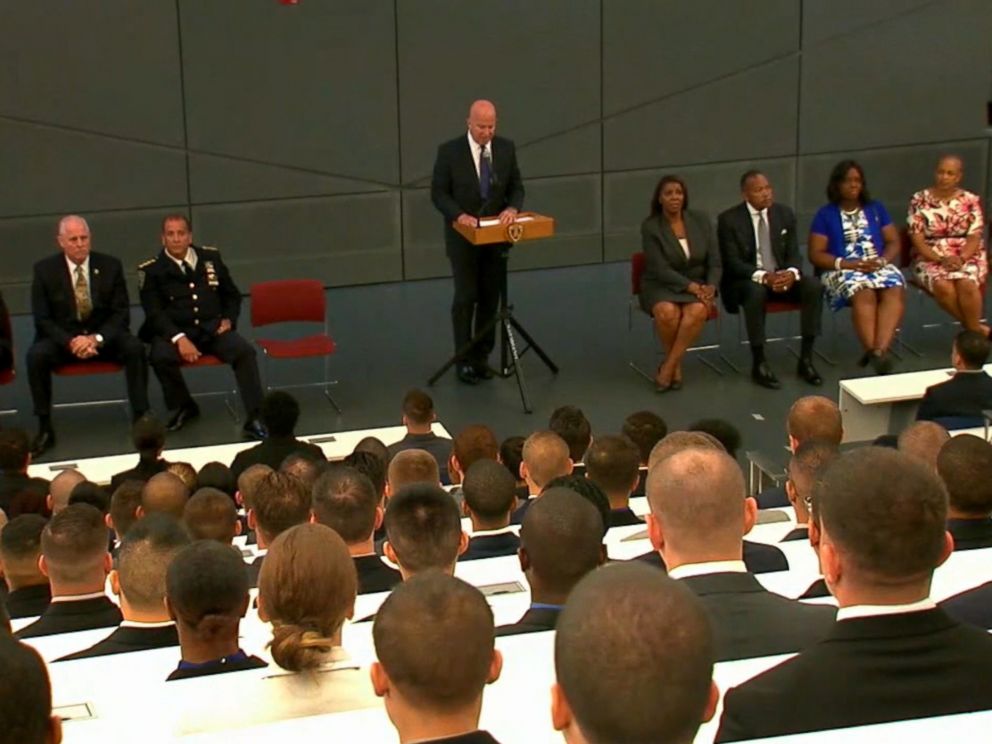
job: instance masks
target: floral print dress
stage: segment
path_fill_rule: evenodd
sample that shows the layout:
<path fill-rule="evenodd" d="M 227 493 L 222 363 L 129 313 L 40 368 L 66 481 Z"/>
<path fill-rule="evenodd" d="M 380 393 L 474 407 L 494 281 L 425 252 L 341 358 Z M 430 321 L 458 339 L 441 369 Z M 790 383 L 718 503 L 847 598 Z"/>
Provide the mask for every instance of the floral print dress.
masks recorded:
<path fill-rule="evenodd" d="M 976 234 L 981 235 L 984 228 L 984 221 L 979 197 L 970 192 L 962 190 L 945 202 L 939 199 L 928 189 L 915 193 L 910 202 L 907 223 L 910 232 L 922 234 L 927 246 L 940 257 L 961 256 L 968 238 Z M 917 257 L 913 264 L 913 272 L 920 284 L 932 293 L 934 281 L 969 279 L 980 285 L 984 285 L 988 271 L 988 262 L 985 246 L 981 244 L 978 251 L 965 261 L 961 269 L 951 271 L 938 262 Z"/>

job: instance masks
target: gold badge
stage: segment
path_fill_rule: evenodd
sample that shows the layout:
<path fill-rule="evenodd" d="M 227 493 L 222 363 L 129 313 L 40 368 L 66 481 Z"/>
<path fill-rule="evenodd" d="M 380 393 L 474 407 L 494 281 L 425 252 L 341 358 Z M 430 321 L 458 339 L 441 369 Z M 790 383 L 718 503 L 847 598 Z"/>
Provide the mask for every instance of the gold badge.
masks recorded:
<path fill-rule="evenodd" d="M 507 238 L 513 243 L 519 242 L 522 238 L 524 234 L 524 225 L 517 223 L 512 223 L 506 227 Z"/>
<path fill-rule="evenodd" d="M 207 277 L 208 285 L 212 288 L 216 288 L 219 286 L 219 282 L 214 265 L 213 261 L 205 261 L 204 266 Z"/>

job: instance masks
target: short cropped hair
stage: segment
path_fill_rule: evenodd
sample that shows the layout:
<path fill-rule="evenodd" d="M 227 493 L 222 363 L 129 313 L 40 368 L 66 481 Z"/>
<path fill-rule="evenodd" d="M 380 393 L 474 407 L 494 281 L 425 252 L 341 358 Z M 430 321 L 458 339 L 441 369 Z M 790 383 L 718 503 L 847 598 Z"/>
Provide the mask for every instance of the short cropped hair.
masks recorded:
<path fill-rule="evenodd" d="M 41 554 L 41 536 L 47 524 L 47 519 L 37 514 L 24 514 L 10 520 L 0 531 L 0 559 L 2 559 L 5 574 L 12 579 L 33 578 L 39 574 L 38 559 Z"/>
<path fill-rule="evenodd" d="M 832 442 L 810 438 L 802 443 L 791 457 L 788 468 L 789 479 L 793 484 L 799 498 L 804 500 L 811 499 L 814 484 L 824 470 L 839 454 L 838 447 Z"/>
<path fill-rule="evenodd" d="M 300 413 L 300 406 L 296 399 L 285 391 L 278 390 L 267 393 L 262 401 L 259 412 L 262 422 L 268 430 L 270 436 L 279 437 L 289 437 L 293 435 Z"/>
<path fill-rule="evenodd" d="M 568 445 L 570 458 L 576 463 L 582 462 L 584 456 L 590 444 L 592 437 L 591 425 L 581 409 L 571 405 L 565 405 L 554 410 L 549 419 L 548 429 L 558 434 Z"/>
<path fill-rule="evenodd" d="M 413 389 L 407 392 L 403 400 L 402 407 L 404 417 L 412 424 L 422 426 L 432 423 L 435 417 L 434 403 L 431 397 L 423 391 L 418 389 Z"/>
<path fill-rule="evenodd" d="M 426 713 L 451 713 L 472 705 L 480 696 L 487 682 L 494 651 L 494 625 L 492 612 L 480 591 L 463 581 L 436 571 L 429 571 L 412 578 L 395 587 L 377 612 L 373 626 L 373 638 L 377 657 L 392 683 L 405 699 Z"/>
<path fill-rule="evenodd" d="M 668 434 L 654 446 L 648 460 L 649 472 L 653 470 L 658 463 L 686 449 L 712 449 L 725 452 L 723 445 L 711 434 L 700 431 L 676 431 Z"/>
<path fill-rule="evenodd" d="M 182 221 L 188 231 L 192 231 L 192 225 L 189 217 L 180 213 L 171 213 L 163 217 L 161 224 L 161 232 L 164 233 L 168 222 L 177 221 Z"/>
<path fill-rule="evenodd" d="M 706 418 L 697 421 L 689 427 L 689 431 L 698 431 L 710 434 L 719 441 L 728 454 L 735 459 L 742 443 L 740 431 L 730 422 L 720 418 Z"/>
<path fill-rule="evenodd" d="M 586 477 L 598 484 L 608 496 L 618 494 L 628 495 L 636 485 L 639 474 L 640 452 L 631 440 L 623 436 L 608 435 L 595 438 L 585 455 Z"/>
<path fill-rule="evenodd" d="M 281 473 L 290 475 L 301 481 L 307 489 L 310 489 L 327 467 L 327 461 L 322 457 L 318 458 L 315 454 L 304 451 L 299 451 L 288 454 L 281 464 L 279 469 Z"/>
<path fill-rule="evenodd" d="M 108 551 L 108 534 L 103 515 L 94 507 L 88 504 L 75 504 L 67 507 L 51 518 L 42 533 L 41 540 L 42 553 L 45 558 L 48 574 L 52 580 L 65 583 L 79 583 L 87 580 L 103 561 Z"/>
<path fill-rule="evenodd" d="M 937 471 L 947 490 L 950 506 L 956 511 L 964 515 L 986 517 L 992 515 L 992 445 L 980 437 L 968 434 L 963 434 L 952 438 L 941 447 L 937 460 Z"/>
<path fill-rule="evenodd" d="M 627 416 L 623 423 L 622 434 L 630 439 L 638 448 L 642 465 L 646 465 L 654 446 L 668 434 L 668 428 L 666 422 L 658 415 L 650 411 L 638 411 Z"/>
<path fill-rule="evenodd" d="M 387 479 L 392 493 L 408 485 L 419 483 L 426 483 L 434 485 L 440 483 L 440 473 L 437 461 L 430 453 L 424 450 L 415 448 L 399 451 L 391 460 L 388 467 Z"/>
<path fill-rule="evenodd" d="M 195 469 L 189 462 L 172 462 L 167 465 L 166 472 L 176 475 L 184 484 L 190 494 L 198 488 L 197 473 Z"/>
<path fill-rule="evenodd" d="M 190 493 L 185 481 L 179 476 L 171 472 L 161 472 L 153 476 L 144 484 L 141 500 L 141 506 L 144 514 L 155 513 L 166 513 L 178 520 L 182 519 L 184 509 Z"/>
<path fill-rule="evenodd" d="M 124 480 L 114 491 L 111 497 L 109 514 L 112 521 L 114 530 L 119 538 L 123 537 L 137 520 L 137 509 L 141 504 L 145 482 L 138 480 Z"/>
<path fill-rule="evenodd" d="M 216 488 L 204 487 L 191 496 L 185 506 L 183 520 L 192 537 L 197 540 L 207 539 L 230 545 L 237 532 L 238 516 L 234 503 L 228 495 Z"/>
<path fill-rule="evenodd" d="M 580 474 L 574 473 L 552 479 L 541 492 L 541 497 L 551 489 L 564 488 L 575 493 L 590 503 L 597 511 L 601 518 L 601 528 L 603 537 L 609 529 L 611 510 L 609 499 L 600 486 L 594 481 Z"/>
<path fill-rule="evenodd" d="M 353 450 L 353 453 L 366 452 L 373 454 L 380 458 L 384 462 L 388 462 L 389 456 L 387 447 L 381 440 L 373 436 L 366 436 L 358 442 Z"/>
<path fill-rule="evenodd" d="M 151 611 L 162 611 L 166 590 L 166 574 L 170 563 L 179 550 L 191 542 L 189 534 L 181 523 L 166 514 L 152 514 L 136 523 L 123 538 L 117 557 L 117 567 L 121 590 L 129 605 L 138 610 Z"/>
<path fill-rule="evenodd" d="M 992 346 L 989 339 L 985 334 L 972 330 L 961 330 L 954 339 L 954 348 L 967 369 L 980 369 L 988 360 Z"/>
<path fill-rule="evenodd" d="M 52 480 L 49 487 L 49 493 L 52 503 L 52 512 L 56 513 L 67 506 L 71 492 L 75 485 L 86 480 L 85 476 L 77 470 L 73 469 L 66 469 L 57 474 Z"/>
<path fill-rule="evenodd" d="M 244 506 L 247 509 L 251 508 L 254 496 L 259 483 L 267 477 L 270 473 L 276 472 L 271 467 L 262 463 L 257 463 L 246 468 L 237 478 L 237 487 Z"/>
<path fill-rule="evenodd" d="M 898 437 L 898 450 L 933 469 L 937 468 L 937 458 L 942 446 L 950 439 L 950 435 L 944 427 L 934 421 L 918 421 L 908 426 Z"/>
<path fill-rule="evenodd" d="M 539 431 L 531 434 L 525 441 L 522 453 L 523 462 L 526 466 L 529 478 L 538 488 L 542 488 L 555 477 L 566 475 L 571 472 L 571 462 L 568 445 L 559 435 L 551 431 Z"/>
<path fill-rule="evenodd" d="M 364 542 L 372 536 L 375 526 L 376 510 L 379 505 L 379 497 L 371 481 L 357 469 L 344 465 L 336 465 L 323 474 L 314 486 L 312 493 L 312 509 L 317 521 L 335 531 L 349 545 Z"/>
<path fill-rule="evenodd" d="M 516 481 L 502 464 L 492 460 L 484 459 L 475 462 L 468 470 L 465 476 L 462 488 L 465 502 L 469 509 L 483 521 L 505 520 L 508 524 L 510 510 L 516 501 Z"/>
<path fill-rule="evenodd" d="M 833 401 L 823 396 L 805 396 L 795 401 L 788 412 L 787 421 L 787 433 L 800 443 L 809 439 L 820 439 L 840 445 L 843 436 L 843 430 L 841 414 L 838 405 Z"/>
<path fill-rule="evenodd" d="M 252 510 L 255 516 L 258 530 L 270 541 L 282 532 L 291 527 L 308 521 L 311 513 L 311 494 L 306 484 L 295 476 L 280 472 L 271 472 L 258 483 L 252 499 Z"/>
<path fill-rule="evenodd" d="M 456 561 L 462 533 L 459 511 L 452 496 L 437 485 L 419 483 L 405 487 L 391 497 L 385 515 L 385 528 L 387 539 L 402 566 L 411 573 L 433 568 L 446 570 Z"/>
<path fill-rule="evenodd" d="M 197 489 L 210 488 L 218 490 L 224 493 L 233 501 L 237 490 L 237 480 L 229 466 L 221 462 L 214 461 L 204 464 L 197 474 Z"/>
<path fill-rule="evenodd" d="M 558 487 L 549 489 L 529 507 L 523 519 L 520 532 L 521 549 L 526 555 L 530 570 L 540 579 L 540 583 L 546 590 L 567 595 L 579 580 L 602 563 L 604 557 L 602 519 L 599 513 L 593 505 L 570 489 Z"/>
<path fill-rule="evenodd" d="M 458 432 L 452 442 L 452 453 L 463 473 L 475 462 L 480 459 L 497 460 L 499 451 L 499 443 L 492 431 L 485 425 L 470 425 Z"/>
<path fill-rule="evenodd" d="M 0 429 L 0 470 L 17 472 L 22 470 L 26 467 L 30 453 L 30 443 L 27 433 L 21 429 Z"/>
<path fill-rule="evenodd" d="M 70 494 L 68 504 L 85 503 L 95 507 L 103 514 L 109 513 L 111 499 L 105 488 L 95 483 L 88 481 L 82 481 L 74 486 Z"/>
<path fill-rule="evenodd" d="M 243 559 L 236 549 L 211 540 L 201 540 L 184 547 L 174 556 L 167 570 L 166 591 L 170 607 L 175 618 L 202 638 L 217 638 L 235 632 L 248 602 L 249 580 Z"/>
<path fill-rule="evenodd" d="M 520 471 L 520 465 L 522 462 L 522 454 L 525 438 L 521 436 L 512 436 L 505 439 L 500 445 L 499 456 L 499 460 L 512 476 L 516 482 L 521 480 Z"/>
<path fill-rule="evenodd" d="M 606 566 L 590 573 L 574 589 L 558 620 L 554 645 L 556 677 L 584 739 L 592 744 L 611 742 L 691 742 L 703 718 L 709 698 L 715 654 L 710 623 L 699 599 L 681 583 L 650 567 L 634 561 Z"/>
<path fill-rule="evenodd" d="M 132 441 L 135 449 L 143 459 L 156 459 L 165 446 L 166 436 L 166 430 L 164 424 L 159 420 L 146 414 L 135 421 L 132 427 Z"/>
<path fill-rule="evenodd" d="M 761 171 L 756 169 L 749 169 L 742 174 L 739 181 L 740 188 L 742 191 L 746 188 L 749 180 L 765 174 Z"/>
<path fill-rule="evenodd" d="M 345 457 L 343 463 L 354 468 L 370 479 L 380 502 L 384 494 L 386 480 L 387 466 L 386 461 L 374 453 L 366 451 L 355 451 Z"/>
<path fill-rule="evenodd" d="M 5 744 L 45 744 L 51 731 L 52 699 L 51 686 L 45 663 L 36 650 L 8 635 L 0 633 L 0 719 L 3 723 L 0 738 Z"/>

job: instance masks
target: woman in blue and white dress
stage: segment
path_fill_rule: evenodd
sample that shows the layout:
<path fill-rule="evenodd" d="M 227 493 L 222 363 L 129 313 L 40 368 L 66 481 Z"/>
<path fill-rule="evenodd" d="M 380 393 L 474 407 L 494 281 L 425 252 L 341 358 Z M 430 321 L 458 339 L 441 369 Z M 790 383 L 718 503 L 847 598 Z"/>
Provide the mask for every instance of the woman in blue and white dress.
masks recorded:
<path fill-rule="evenodd" d="M 833 168 L 826 191 L 829 202 L 818 210 L 811 225 L 808 247 L 810 262 L 822 273 L 821 278 L 831 309 L 835 311 L 851 305 L 855 331 L 864 349 L 859 365 L 866 366 L 870 363 L 878 374 L 889 374 L 895 365 L 889 350 L 902 319 L 905 307 L 905 280 L 896 262 L 900 251 L 898 234 L 884 206 L 870 198 L 862 166 L 852 160 L 843 160 Z"/>

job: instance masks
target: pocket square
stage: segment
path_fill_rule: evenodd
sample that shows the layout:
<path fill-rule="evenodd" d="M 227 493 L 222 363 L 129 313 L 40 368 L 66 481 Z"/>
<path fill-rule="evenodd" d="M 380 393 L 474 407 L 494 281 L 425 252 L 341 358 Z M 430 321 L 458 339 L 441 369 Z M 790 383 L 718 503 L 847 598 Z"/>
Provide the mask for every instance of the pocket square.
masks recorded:
<path fill-rule="evenodd" d="M 787 229 L 783 228 L 780 232 L 781 235 L 785 235 L 787 233 Z"/>

